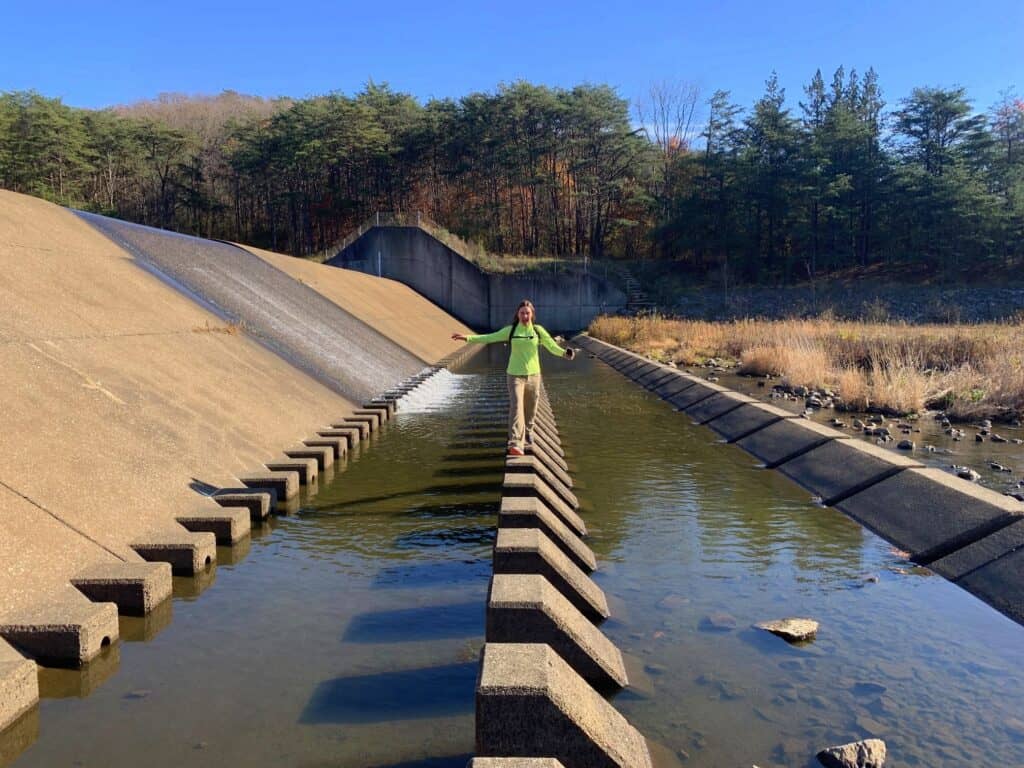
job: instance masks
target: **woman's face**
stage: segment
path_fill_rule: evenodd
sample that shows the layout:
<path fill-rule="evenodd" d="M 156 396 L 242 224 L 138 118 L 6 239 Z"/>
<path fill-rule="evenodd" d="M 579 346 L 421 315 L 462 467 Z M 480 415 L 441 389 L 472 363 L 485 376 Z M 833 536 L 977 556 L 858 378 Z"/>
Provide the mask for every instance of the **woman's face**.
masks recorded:
<path fill-rule="evenodd" d="M 521 306 L 518 310 L 517 316 L 520 323 L 525 325 L 532 321 L 533 313 L 532 307 L 528 306 Z"/>

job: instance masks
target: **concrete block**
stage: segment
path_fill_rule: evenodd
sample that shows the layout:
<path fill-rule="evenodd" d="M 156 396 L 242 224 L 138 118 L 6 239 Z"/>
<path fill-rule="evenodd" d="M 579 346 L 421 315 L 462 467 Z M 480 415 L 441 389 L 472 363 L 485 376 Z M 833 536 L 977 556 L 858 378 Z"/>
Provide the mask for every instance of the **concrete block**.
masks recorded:
<path fill-rule="evenodd" d="M 378 431 L 383 423 L 382 415 L 378 410 L 362 409 L 355 409 L 348 418 L 357 421 L 367 421 L 370 425 L 371 431 Z"/>
<path fill-rule="evenodd" d="M 378 419 L 378 424 L 381 425 L 390 419 L 391 412 L 386 405 L 369 403 L 364 405 L 359 409 L 353 411 L 353 413 L 361 415 L 375 415 Z"/>
<path fill-rule="evenodd" d="M 680 372 L 675 372 L 673 376 L 658 384 L 652 388 L 652 391 L 664 399 L 667 399 L 699 383 L 696 378 Z"/>
<path fill-rule="evenodd" d="M 596 559 L 592 551 L 580 538 L 586 531 L 582 519 L 579 523 L 583 530 L 578 530 L 567 525 L 538 498 L 503 496 L 499 511 L 499 527 L 512 528 L 538 528 L 582 570 L 587 573 L 593 572 L 597 566 Z"/>
<path fill-rule="evenodd" d="M 653 374 L 660 372 L 663 368 L 658 364 L 647 360 L 644 364 L 632 367 L 628 369 L 628 375 L 634 382 L 638 382 L 642 379 Z"/>
<path fill-rule="evenodd" d="M 240 482 L 246 487 L 256 489 L 270 488 L 276 492 L 278 501 L 292 499 L 299 494 L 299 473 L 295 471 L 268 471 L 252 473 L 239 477 Z"/>
<path fill-rule="evenodd" d="M 144 616 L 171 597 L 172 587 L 172 567 L 167 563 L 109 561 L 91 566 L 75 574 L 69 581 L 92 602 L 111 602 L 116 604 L 119 612 L 127 615 Z"/>
<path fill-rule="evenodd" d="M 525 451 L 526 454 L 535 456 L 550 468 L 557 468 L 563 472 L 568 474 L 569 468 L 565 459 L 553 453 L 548 451 L 540 445 L 531 444 L 526 444 Z"/>
<path fill-rule="evenodd" d="M 547 452 L 563 459 L 565 458 L 565 451 L 560 445 L 547 438 L 547 436 L 542 433 L 533 435 L 534 440 L 540 448 Z"/>
<path fill-rule="evenodd" d="M 332 423 L 329 427 L 317 431 L 318 436 L 342 437 L 346 437 L 350 448 L 355 447 L 361 440 L 366 439 L 369 435 L 369 427 L 367 423 L 363 422 L 356 423 L 345 420 Z"/>
<path fill-rule="evenodd" d="M 484 647 L 481 669 L 476 692 L 476 755 L 484 756 L 554 757 L 567 768 L 651 768 L 652 764 L 648 748 L 643 736 L 547 645 L 487 643 Z"/>
<path fill-rule="evenodd" d="M 341 423 L 344 424 L 361 425 L 366 425 L 367 432 L 363 436 L 370 432 L 378 431 L 379 425 L 378 421 L 380 417 L 376 414 L 372 415 L 365 415 L 353 414 L 346 417 Z"/>
<path fill-rule="evenodd" d="M 541 643 L 549 645 L 570 667 L 594 688 L 603 693 L 612 693 L 626 686 L 628 681 L 621 652 L 614 644 L 541 575 L 529 574 L 497 574 L 492 578 L 486 616 L 486 642 L 491 643 Z"/>
<path fill-rule="evenodd" d="M 987 565 L 1020 549 L 1024 549 L 1024 517 L 1016 515 L 1011 523 L 965 546 L 927 563 L 928 567 L 948 579 L 955 581 L 967 576 L 974 571 Z M 1019 589 L 1019 584 L 1015 584 L 1013 589 Z"/>
<path fill-rule="evenodd" d="M 541 457 L 533 453 L 529 453 L 526 457 L 506 457 L 506 464 L 508 471 L 535 471 L 543 477 L 551 474 L 560 483 L 568 489 L 573 488 L 573 480 L 567 471 L 556 465 L 552 465 Z"/>
<path fill-rule="evenodd" d="M 24 657 L 4 640 L 0 640 L 0 733 L 36 705 L 39 700 L 39 694 L 36 663 Z"/>
<path fill-rule="evenodd" d="M 318 462 L 316 458 L 291 458 L 276 460 L 265 463 L 267 469 L 273 471 L 294 471 L 298 473 L 299 477 L 299 481 L 301 485 L 315 484 L 318 476 Z"/>
<path fill-rule="evenodd" d="M 506 473 L 534 473 L 570 507 L 574 510 L 579 510 L 579 501 L 573 492 L 552 472 L 541 462 L 531 456 L 524 456 L 520 457 L 506 457 Z"/>
<path fill-rule="evenodd" d="M 538 419 L 533 424 L 531 432 L 531 436 L 539 435 L 549 443 L 555 445 L 561 445 L 561 441 L 558 432 L 542 421 Z"/>
<path fill-rule="evenodd" d="M 831 506 L 845 498 L 889 477 L 906 468 L 922 466 L 919 462 L 885 448 L 859 440 L 833 440 L 798 456 L 778 466 L 781 472 L 820 498 L 824 504 Z"/>
<path fill-rule="evenodd" d="M 249 536 L 251 529 L 250 515 L 248 510 L 240 508 L 223 508 L 223 510 L 214 512 L 208 511 L 197 511 L 175 515 L 175 520 L 190 532 L 208 532 L 214 534 L 217 544 L 230 546 Z"/>
<path fill-rule="evenodd" d="M 636 383 L 646 388 L 650 388 L 652 384 L 670 374 L 676 370 L 662 364 L 654 364 L 653 368 L 648 370 L 640 375 L 635 379 Z"/>
<path fill-rule="evenodd" d="M 646 389 L 653 391 L 658 387 L 670 381 L 674 381 L 678 378 L 678 374 L 675 368 L 666 367 L 660 374 L 648 377 L 644 377 L 642 384 Z"/>
<path fill-rule="evenodd" d="M 379 398 L 374 398 L 363 405 L 363 409 L 374 410 L 383 410 L 385 414 L 383 418 L 388 421 L 396 414 L 396 406 L 394 402 Z"/>
<path fill-rule="evenodd" d="M 576 510 L 568 504 L 543 480 L 535 474 L 529 473 L 505 473 L 503 480 L 503 496 L 516 497 L 531 497 L 540 499 L 567 525 L 572 529 L 582 534 L 586 530 Z"/>
<path fill-rule="evenodd" d="M 294 459 L 315 459 L 318 471 L 322 471 L 333 465 L 335 459 L 333 446 L 310 446 L 304 445 L 302 446 L 294 446 L 283 451 L 283 453 L 286 457 Z"/>
<path fill-rule="evenodd" d="M 727 388 L 718 385 L 711 382 L 705 382 L 701 381 L 665 399 L 674 406 L 679 409 L 684 411 L 692 407 L 702 400 L 706 399 L 717 393 L 728 392 Z"/>
<path fill-rule="evenodd" d="M 736 444 L 763 462 L 767 468 L 771 468 L 829 441 L 849 438 L 846 434 L 806 419 L 785 419 L 768 426 L 736 441 Z"/>
<path fill-rule="evenodd" d="M 553 543 L 539 529 L 523 529 L 503 528 L 498 530 L 493 556 L 494 574 L 538 574 L 543 576 L 592 622 L 598 623 L 610 615 L 606 597 L 601 589 Z"/>
<path fill-rule="evenodd" d="M 212 499 L 222 507 L 231 508 L 243 508 L 248 510 L 251 520 L 261 521 L 267 518 L 277 496 L 267 491 L 256 491 L 243 488 L 241 489 L 220 489 L 213 494 Z"/>
<path fill-rule="evenodd" d="M 191 575 L 202 572 L 210 565 L 216 562 L 216 539 L 214 534 L 208 532 L 194 533 L 185 530 L 154 533 L 137 540 L 129 546 L 145 560 L 152 562 L 170 562 L 174 574 Z"/>
<path fill-rule="evenodd" d="M 737 408 L 726 412 L 707 421 L 706 424 L 728 442 L 734 442 L 785 418 L 794 418 L 798 415 L 782 408 L 759 402 L 750 402 Z"/>
<path fill-rule="evenodd" d="M 909 468 L 839 502 L 837 508 L 902 549 L 910 552 L 914 561 L 924 565 L 952 580 L 1005 553 L 1008 539 L 995 536 L 986 546 L 983 542 L 1010 524 L 1021 520 L 1024 506 L 1008 497 L 958 478 L 943 470 Z M 1024 531 L 1024 526 L 1016 525 L 1017 531 Z"/>
<path fill-rule="evenodd" d="M 102 648 L 117 641 L 119 634 L 117 606 L 113 603 L 92 603 L 79 595 L 79 599 L 66 599 L 34 606 L 25 610 L 6 614 L 0 621 L 0 636 L 20 651 L 42 663 L 51 666 L 79 667 L 98 655 Z"/>
<path fill-rule="evenodd" d="M 964 575 L 955 582 L 960 586 L 1020 624 L 1024 625 L 1024 591 L 1020 588 L 1024 580 L 1024 548 L 1018 548 Z"/>
<path fill-rule="evenodd" d="M 734 392 L 719 392 L 694 404 L 684 411 L 698 424 L 703 424 L 717 417 L 728 413 L 747 403 L 755 403 L 755 399 L 746 395 Z"/>
<path fill-rule="evenodd" d="M 149 642 L 170 625 L 173 618 L 174 600 L 166 600 L 157 604 L 145 615 L 135 616 L 122 614 L 119 622 L 122 642 Z"/>
<path fill-rule="evenodd" d="M 303 444 L 310 447 L 324 447 L 328 448 L 332 451 L 335 461 L 347 455 L 349 447 L 349 441 L 347 436 L 328 437 L 322 436 L 317 436 L 303 441 Z"/>

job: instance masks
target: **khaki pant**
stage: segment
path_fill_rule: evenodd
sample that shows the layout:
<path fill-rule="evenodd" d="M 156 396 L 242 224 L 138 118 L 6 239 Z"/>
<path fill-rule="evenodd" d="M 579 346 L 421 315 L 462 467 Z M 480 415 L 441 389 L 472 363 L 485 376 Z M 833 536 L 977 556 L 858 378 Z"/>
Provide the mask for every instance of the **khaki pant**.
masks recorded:
<path fill-rule="evenodd" d="M 507 375 L 507 382 L 509 397 L 509 431 L 508 446 L 523 449 L 525 441 L 531 440 L 541 387 L 541 374 L 533 374 L 528 376 Z"/>

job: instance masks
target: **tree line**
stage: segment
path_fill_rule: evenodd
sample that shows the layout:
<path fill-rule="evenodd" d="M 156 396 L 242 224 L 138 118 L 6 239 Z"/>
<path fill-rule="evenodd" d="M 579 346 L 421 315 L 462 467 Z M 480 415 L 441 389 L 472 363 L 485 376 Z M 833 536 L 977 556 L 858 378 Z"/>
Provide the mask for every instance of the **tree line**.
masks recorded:
<path fill-rule="evenodd" d="M 632 105 L 606 84 L 556 88 L 520 82 L 460 98 L 425 102 L 371 81 L 357 94 L 269 100 L 228 92 L 215 96 L 171 96 L 106 110 L 77 109 L 33 92 L 0 93 L 0 186 L 108 215 L 207 237 L 242 241 L 298 255 L 322 252 L 377 210 L 417 211 L 496 254 L 661 259 L 690 272 L 753 281 L 785 281 L 879 263 L 919 263 L 935 269 L 957 269 L 985 262 L 1011 265 L 1024 258 L 1024 104 L 1009 92 L 986 112 L 976 111 L 963 88 L 917 88 L 888 110 L 876 75 L 838 69 L 829 83 L 816 72 L 794 110 L 772 74 L 761 97 L 747 110 L 720 90 L 705 100 L 694 86 L 662 82 Z"/>

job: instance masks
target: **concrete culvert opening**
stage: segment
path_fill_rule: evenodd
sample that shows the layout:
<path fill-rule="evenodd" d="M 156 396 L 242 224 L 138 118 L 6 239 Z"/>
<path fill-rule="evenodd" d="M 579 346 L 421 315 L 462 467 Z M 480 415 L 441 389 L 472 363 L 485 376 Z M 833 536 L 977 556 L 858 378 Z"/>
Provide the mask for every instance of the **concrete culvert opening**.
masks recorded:
<path fill-rule="evenodd" d="M 206 556 L 205 561 L 205 565 L 209 567 L 212 563 L 212 557 L 210 556 Z"/>
<path fill-rule="evenodd" d="M 101 647 L 106 647 L 110 645 L 111 643 L 111 638 L 108 636 L 104 636 L 101 641 Z"/>

